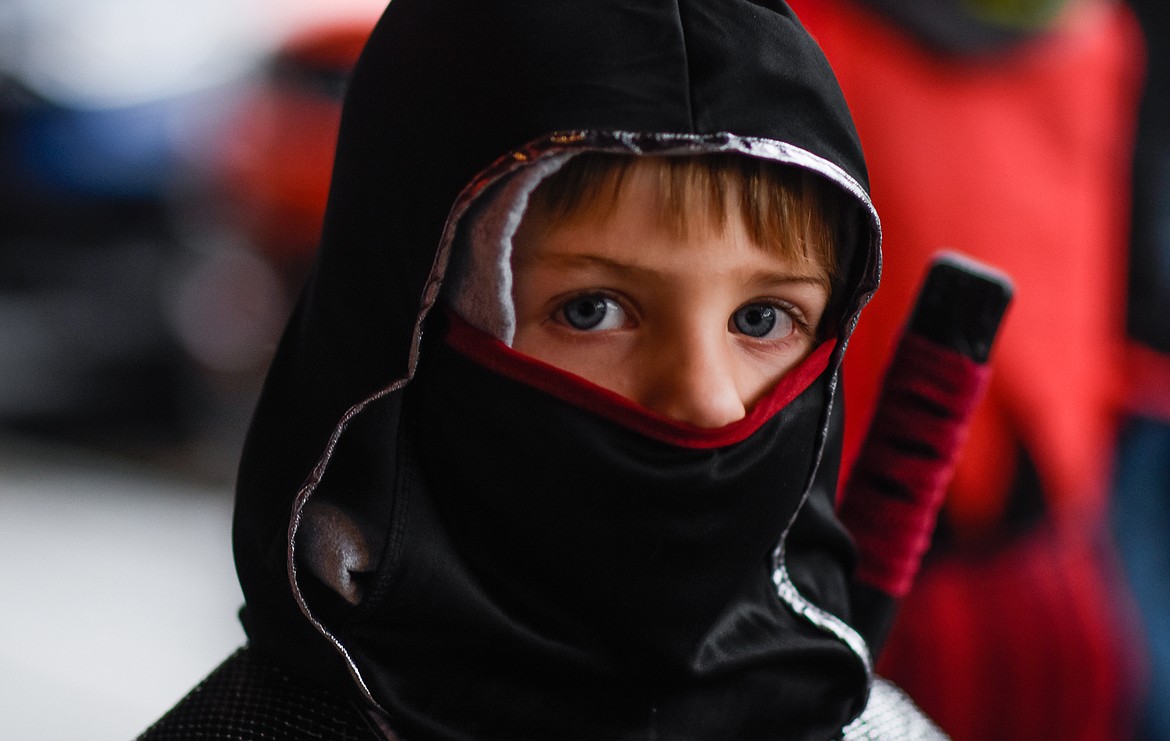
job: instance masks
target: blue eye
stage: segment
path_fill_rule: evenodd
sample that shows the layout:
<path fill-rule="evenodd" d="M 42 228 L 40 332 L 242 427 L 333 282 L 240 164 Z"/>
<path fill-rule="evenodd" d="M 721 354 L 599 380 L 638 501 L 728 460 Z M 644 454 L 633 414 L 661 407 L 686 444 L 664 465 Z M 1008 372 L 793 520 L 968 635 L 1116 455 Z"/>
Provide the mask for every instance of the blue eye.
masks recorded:
<path fill-rule="evenodd" d="M 583 331 L 596 331 L 620 328 L 625 323 L 625 312 L 617 302 L 605 296 L 595 294 L 575 297 L 566 302 L 560 309 L 561 316 L 566 324 L 575 329 Z"/>
<path fill-rule="evenodd" d="M 731 323 L 735 331 L 754 338 L 762 338 L 772 333 L 779 326 L 782 330 L 785 337 L 792 329 L 792 319 L 786 312 L 779 310 L 774 306 L 762 303 L 752 303 L 737 309 L 732 316 Z"/>

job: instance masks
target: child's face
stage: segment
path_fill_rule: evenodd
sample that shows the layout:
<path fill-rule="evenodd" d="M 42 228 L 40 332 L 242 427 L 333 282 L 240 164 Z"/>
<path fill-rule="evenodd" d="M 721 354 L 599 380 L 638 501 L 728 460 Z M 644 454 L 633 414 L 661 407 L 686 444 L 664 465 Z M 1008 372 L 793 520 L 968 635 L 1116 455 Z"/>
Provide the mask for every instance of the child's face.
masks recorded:
<path fill-rule="evenodd" d="M 516 327 L 513 349 L 582 377 L 669 418 L 711 429 L 742 419 L 750 407 L 814 349 L 817 328 L 830 297 L 828 271 L 816 261 L 792 261 L 751 241 L 737 208 L 729 209 L 724 229 L 693 222 L 687 233 L 677 237 L 656 218 L 660 200 L 650 178 L 635 167 L 625 180 L 614 209 L 603 219 L 588 215 L 555 225 L 540 214 L 527 214 L 516 236 L 513 262 Z"/>

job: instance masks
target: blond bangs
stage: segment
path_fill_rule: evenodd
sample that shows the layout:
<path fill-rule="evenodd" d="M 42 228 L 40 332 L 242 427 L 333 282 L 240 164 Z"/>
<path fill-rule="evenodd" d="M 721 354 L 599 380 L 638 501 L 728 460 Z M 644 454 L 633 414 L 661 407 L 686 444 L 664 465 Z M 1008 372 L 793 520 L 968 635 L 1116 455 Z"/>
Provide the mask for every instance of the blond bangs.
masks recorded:
<path fill-rule="evenodd" d="M 586 153 L 575 157 L 541 184 L 532 196 L 529 207 L 549 217 L 555 224 L 587 220 L 604 220 L 615 209 L 625 177 L 636 167 L 653 177 L 662 200 L 658 216 L 661 225 L 673 234 L 682 235 L 694 230 L 723 230 L 735 200 L 750 239 L 762 247 L 797 262 L 814 262 L 825 268 L 830 280 L 838 275 L 837 258 L 838 226 L 841 222 L 840 198 L 830 183 L 803 169 L 731 153 L 672 157 L 639 157 L 602 153 Z"/>

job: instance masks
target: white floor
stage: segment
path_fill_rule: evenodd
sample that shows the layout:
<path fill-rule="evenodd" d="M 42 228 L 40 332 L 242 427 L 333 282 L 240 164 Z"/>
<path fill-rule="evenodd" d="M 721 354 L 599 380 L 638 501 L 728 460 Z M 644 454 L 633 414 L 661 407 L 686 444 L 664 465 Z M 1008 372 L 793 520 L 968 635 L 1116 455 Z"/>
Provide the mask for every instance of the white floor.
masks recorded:
<path fill-rule="evenodd" d="M 188 484 L 121 462 L 0 439 L 0 739 L 7 741 L 125 741 L 136 736 L 244 640 L 235 615 L 242 600 L 232 564 L 230 540 L 231 494 L 225 489 Z"/>

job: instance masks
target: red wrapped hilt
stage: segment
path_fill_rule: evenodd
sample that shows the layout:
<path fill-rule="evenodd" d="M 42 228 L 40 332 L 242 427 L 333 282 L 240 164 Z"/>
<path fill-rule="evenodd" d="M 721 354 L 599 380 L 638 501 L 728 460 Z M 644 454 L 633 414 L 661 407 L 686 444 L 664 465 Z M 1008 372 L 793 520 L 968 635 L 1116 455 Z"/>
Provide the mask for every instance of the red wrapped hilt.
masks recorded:
<path fill-rule="evenodd" d="M 988 356 L 1012 294 L 1011 281 L 995 270 L 953 253 L 942 253 L 932 263 L 911 318 L 888 367 L 870 428 L 841 495 L 839 516 L 855 540 L 859 562 L 852 587 L 853 623 L 877 654 L 893 621 L 899 600 L 909 592 L 933 534 L 939 512 L 971 419 L 989 381 Z"/>
<path fill-rule="evenodd" d="M 897 598 L 908 593 L 930 539 L 973 413 L 990 379 L 990 367 L 915 334 L 905 334 L 894 355 L 868 435 L 844 489 L 838 514 L 857 544 L 859 559 L 855 579 Z"/>

